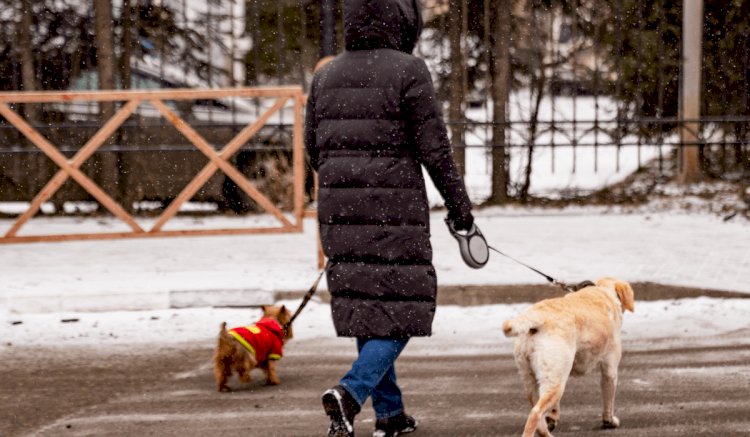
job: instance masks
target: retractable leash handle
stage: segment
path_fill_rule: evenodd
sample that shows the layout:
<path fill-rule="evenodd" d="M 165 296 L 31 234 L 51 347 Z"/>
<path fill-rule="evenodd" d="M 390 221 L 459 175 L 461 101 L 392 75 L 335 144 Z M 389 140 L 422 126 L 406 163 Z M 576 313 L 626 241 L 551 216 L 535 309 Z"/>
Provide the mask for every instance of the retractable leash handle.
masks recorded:
<path fill-rule="evenodd" d="M 454 222 L 447 218 L 445 220 L 451 234 L 458 241 L 460 253 L 465 263 L 470 267 L 477 269 L 484 267 L 487 263 L 489 259 L 489 247 L 483 235 L 480 231 L 476 224 L 472 224 L 471 228 L 467 231 L 459 231 L 455 229 Z"/>

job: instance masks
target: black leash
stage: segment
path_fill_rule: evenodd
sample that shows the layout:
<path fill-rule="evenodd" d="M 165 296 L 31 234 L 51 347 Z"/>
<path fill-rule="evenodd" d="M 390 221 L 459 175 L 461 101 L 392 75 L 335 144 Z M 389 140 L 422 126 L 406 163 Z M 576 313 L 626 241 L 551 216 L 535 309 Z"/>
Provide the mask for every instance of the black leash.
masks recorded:
<path fill-rule="evenodd" d="M 325 272 L 328 270 L 330 261 L 326 263 L 326 264 L 319 274 L 317 278 L 303 298 L 303 300 L 291 318 L 288 323 L 284 324 L 283 329 L 285 333 L 294 321 L 299 315 L 311 299 L 317 290 L 319 284 Z"/>
<path fill-rule="evenodd" d="M 489 245 L 486 245 L 489 249 L 531 270 L 537 273 L 545 278 L 550 284 L 554 286 L 558 286 L 567 291 L 572 292 L 577 291 L 588 286 L 596 285 L 592 281 L 586 280 L 578 284 L 574 285 L 567 284 L 561 281 L 559 281 L 535 268 L 512 257 Z"/>

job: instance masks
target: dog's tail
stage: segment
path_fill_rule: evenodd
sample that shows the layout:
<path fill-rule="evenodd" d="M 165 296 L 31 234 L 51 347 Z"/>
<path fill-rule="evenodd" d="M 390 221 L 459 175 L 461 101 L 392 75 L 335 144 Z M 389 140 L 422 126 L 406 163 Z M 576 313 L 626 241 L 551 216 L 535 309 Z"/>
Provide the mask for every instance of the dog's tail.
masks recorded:
<path fill-rule="evenodd" d="M 507 320 L 503 323 L 503 331 L 506 337 L 513 337 L 526 334 L 531 335 L 536 334 L 542 326 L 542 321 L 534 319 L 527 314 L 523 314 L 515 318 Z"/>
<path fill-rule="evenodd" d="M 227 333 L 226 326 L 227 326 L 226 322 L 222 322 L 220 326 L 219 338 L 219 342 L 230 340 L 231 340 L 231 336 Z"/>

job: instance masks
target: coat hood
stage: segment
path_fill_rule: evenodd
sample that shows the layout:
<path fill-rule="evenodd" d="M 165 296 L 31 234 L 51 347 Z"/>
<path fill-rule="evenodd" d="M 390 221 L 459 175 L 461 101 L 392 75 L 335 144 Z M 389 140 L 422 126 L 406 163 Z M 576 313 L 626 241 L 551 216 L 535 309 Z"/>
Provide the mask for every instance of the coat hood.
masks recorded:
<path fill-rule="evenodd" d="M 412 54 L 422 29 L 422 18 L 419 0 L 344 0 L 344 32 L 346 49 L 350 51 L 384 48 L 393 49 Z"/>

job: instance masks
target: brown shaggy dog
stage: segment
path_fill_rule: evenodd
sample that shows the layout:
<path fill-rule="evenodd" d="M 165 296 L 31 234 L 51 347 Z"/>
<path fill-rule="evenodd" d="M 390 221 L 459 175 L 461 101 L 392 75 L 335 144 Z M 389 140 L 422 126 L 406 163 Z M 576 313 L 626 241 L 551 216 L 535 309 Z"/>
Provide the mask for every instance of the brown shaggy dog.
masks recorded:
<path fill-rule="evenodd" d="M 514 356 L 532 406 L 523 433 L 523 437 L 533 437 L 535 432 L 544 437 L 549 437 L 560 420 L 560 401 L 569 375 L 581 375 L 598 366 L 601 372 L 601 387 L 603 398 L 603 428 L 619 428 L 619 420 L 614 414 L 614 404 L 621 350 L 620 334 L 623 311 L 634 311 L 634 293 L 629 283 L 612 278 L 601 278 L 595 284 L 559 298 L 547 299 L 539 302 L 515 318 L 504 322 L 503 329 L 506 336 L 516 337 Z"/>
<path fill-rule="evenodd" d="M 291 319 L 292 313 L 284 306 L 263 306 L 263 317 L 253 325 L 234 328 L 227 331 L 225 322 L 222 323 L 214 356 L 214 370 L 218 392 L 231 391 L 226 382 L 235 370 L 243 383 L 250 383 L 250 371 L 256 367 L 262 369 L 266 374 L 266 381 L 268 385 L 276 385 L 280 383 L 276 370 L 276 363 L 281 357 L 283 344 L 294 336 L 290 325 L 287 330 L 282 329 Z"/>

